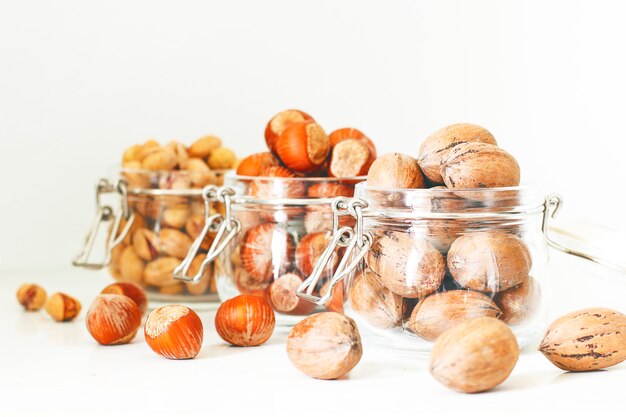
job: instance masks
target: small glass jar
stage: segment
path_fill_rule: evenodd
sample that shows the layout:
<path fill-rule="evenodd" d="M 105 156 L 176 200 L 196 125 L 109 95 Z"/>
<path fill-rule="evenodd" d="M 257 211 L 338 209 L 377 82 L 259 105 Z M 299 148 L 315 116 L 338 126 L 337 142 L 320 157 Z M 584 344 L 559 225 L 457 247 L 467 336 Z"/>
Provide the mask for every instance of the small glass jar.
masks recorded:
<path fill-rule="evenodd" d="M 342 311 L 342 294 L 337 294 L 324 306 L 316 307 L 313 303 L 297 298 L 296 290 L 310 273 L 329 242 L 334 220 L 339 224 L 353 224 L 353 220 L 347 217 L 334 219 L 330 203 L 335 196 L 353 196 L 354 184 L 364 178 L 306 178 L 252 177 L 227 175 L 223 189 L 232 196 L 226 209 L 226 224 L 237 223 L 237 227 L 228 243 L 218 250 L 215 266 L 219 298 L 223 301 L 240 294 L 254 294 L 266 297 L 277 313 L 277 325 L 290 326 L 301 320 L 302 316 L 326 309 Z M 339 253 L 334 253 L 315 290 L 315 294 L 324 293 L 328 275 L 332 275 L 339 258 Z"/>
<path fill-rule="evenodd" d="M 97 214 L 83 251 L 74 261 L 74 265 L 94 269 L 99 269 L 106 266 L 111 276 L 117 281 L 134 282 L 144 287 L 151 301 L 166 302 L 180 301 L 191 302 L 218 302 L 214 269 L 208 267 L 198 282 L 185 282 L 175 279 L 173 271 L 187 255 L 194 240 L 204 227 L 205 215 L 205 206 L 202 196 L 202 188 L 208 185 L 222 185 L 225 171 L 156 171 L 122 168 L 113 175 L 119 179 L 112 181 L 101 179 L 97 187 Z M 192 272 L 200 267 L 214 235 L 208 233 L 191 266 Z M 91 256 L 96 246 L 104 254 L 102 260 L 92 261 Z M 224 210 L 220 203 L 214 202 L 211 207 L 217 211 Z"/>
<path fill-rule="evenodd" d="M 346 313 L 355 320 L 362 331 L 381 344 L 408 353 L 428 352 L 434 340 L 444 331 L 465 320 L 484 316 L 502 319 L 509 325 L 523 346 L 535 333 L 547 291 L 544 272 L 548 259 L 548 249 L 544 228 L 551 204 L 558 204 L 554 197 L 548 200 L 535 188 L 523 187 L 477 190 L 452 190 L 444 188 L 418 189 L 387 189 L 368 187 L 366 183 L 356 185 L 355 197 L 342 208 L 356 218 L 356 229 L 339 231 L 346 247 L 353 249 L 344 263 L 346 267 L 331 278 L 331 286 L 342 286 Z M 315 302 L 324 302 L 323 298 L 312 298 L 301 291 L 299 296 Z M 315 281 L 315 272 L 305 283 L 305 287 Z"/>

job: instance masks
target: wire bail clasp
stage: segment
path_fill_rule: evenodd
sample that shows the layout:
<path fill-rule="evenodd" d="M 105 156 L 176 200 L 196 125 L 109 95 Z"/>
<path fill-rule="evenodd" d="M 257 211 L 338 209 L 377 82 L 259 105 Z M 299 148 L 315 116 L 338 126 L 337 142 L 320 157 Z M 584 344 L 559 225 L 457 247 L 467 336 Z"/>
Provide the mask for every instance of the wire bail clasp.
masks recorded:
<path fill-rule="evenodd" d="M 315 265 L 311 274 L 298 288 L 296 292 L 298 297 L 318 305 L 325 305 L 330 299 L 336 286 L 355 269 L 370 249 L 373 239 L 370 233 L 364 231 L 362 209 L 368 206 L 364 200 L 354 198 L 350 199 L 338 197 L 331 204 L 334 213 L 332 238 L 330 244 L 324 251 Z M 330 278 L 328 291 L 320 297 L 312 294 L 335 251 L 338 247 L 345 247 L 346 249 L 336 269 Z M 357 219 L 354 229 L 348 226 L 339 227 L 339 217 L 347 213 Z"/>
<path fill-rule="evenodd" d="M 202 277 L 210 264 L 226 247 L 241 229 L 241 223 L 236 219 L 232 217 L 231 198 L 235 193 L 233 189 L 226 187 L 219 187 L 211 185 L 204 188 L 202 194 L 205 205 L 205 223 L 202 230 L 193 243 L 188 253 L 179 266 L 174 269 L 173 274 L 174 278 L 185 281 L 198 282 Z M 215 237 L 208 251 L 197 272 L 194 276 L 189 276 L 189 269 L 193 260 L 197 255 L 206 236 L 209 233 L 215 233 Z M 225 207 L 225 215 L 223 216 L 219 213 L 215 213 L 211 214 L 211 201 L 218 201 L 223 203 Z"/>
<path fill-rule="evenodd" d="M 114 186 L 108 179 L 101 179 L 96 186 L 96 213 L 90 229 L 80 253 L 72 261 L 73 266 L 91 269 L 100 269 L 106 266 L 110 263 L 112 249 L 125 239 L 134 221 L 134 214 L 130 211 L 128 203 L 128 191 L 126 182 L 121 179 L 116 182 Z M 104 223 L 113 221 L 112 226 L 105 244 L 105 250 L 103 259 L 95 262 L 90 262 L 89 258 L 101 227 Z M 119 213 L 116 213 L 110 205 L 104 205 L 101 198 L 103 194 L 108 194 L 117 192 L 120 196 L 120 204 Z M 122 229 L 122 220 L 126 221 Z"/>

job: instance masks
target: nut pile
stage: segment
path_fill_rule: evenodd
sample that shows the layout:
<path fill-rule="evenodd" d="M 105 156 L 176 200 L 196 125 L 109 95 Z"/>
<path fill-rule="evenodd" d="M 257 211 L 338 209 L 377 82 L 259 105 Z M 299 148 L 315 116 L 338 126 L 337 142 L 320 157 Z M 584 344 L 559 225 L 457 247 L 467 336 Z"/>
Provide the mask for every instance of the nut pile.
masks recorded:
<path fill-rule="evenodd" d="M 200 196 L 188 196 L 170 195 L 154 196 L 132 190 L 153 188 L 166 189 L 183 189 L 201 188 L 207 185 L 220 185 L 223 181 L 223 171 L 236 167 L 236 156 L 230 149 L 223 147 L 220 139 L 214 136 L 204 136 L 187 147 L 174 140 L 163 146 L 152 140 L 140 145 L 133 145 L 124 152 L 122 174 L 128 182 L 130 193 L 128 199 L 130 209 L 135 213 L 135 219 L 125 240 L 113 249 L 109 271 L 116 280 L 141 284 L 149 290 L 165 295 L 189 294 L 194 295 L 214 294 L 216 290 L 213 269 L 209 268 L 203 278 L 198 283 L 184 283 L 173 278 L 172 271 L 186 255 L 194 239 L 198 236 L 204 225 L 204 202 Z M 205 255 L 200 253 L 192 264 L 191 273 L 196 273 Z M 209 248 L 214 236 L 208 236 L 202 246 L 204 252 Z M 223 209 L 216 202 L 211 209 L 218 211 Z"/>
<path fill-rule="evenodd" d="M 511 227 L 486 226 L 468 220 L 444 217 L 425 220 L 408 218 L 395 224 L 374 229 L 374 242 L 366 258 L 366 269 L 353 278 L 348 296 L 352 310 L 376 328 L 405 328 L 425 340 L 434 340 L 445 331 L 461 323 L 480 317 L 499 318 L 511 325 L 530 319 L 536 311 L 540 301 L 540 286 L 531 276 L 532 260 L 530 252 L 521 234 Z M 368 186 L 392 189 L 437 188 L 427 202 L 415 202 L 413 207 L 439 213 L 462 211 L 469 206 L 487 211 L 490 203 L 479 190 L 444 193 L 446 189 L 455 190 L 518 186 L 520 177 L 519 166 L 513 157 L 498 147 L 492 134 L 480 126 L 469 124 L 455 124 L 435 132 L 422 143 L 418 158 L 396 153 L 383 155 L 373 162 L 367 178 Z"/>
<path fill-rule="evenodd" d="M 376 150 L 372 141 L 359 130 L 352 128 L 338 129 L 327 135 L 320 125 L 307 113 L 297 110 L 286 110 L 274 116 L 267 124 L 265 134 L 268 151 L 251 155 L 242 160 L 236 170 L 245 189 L 243 194 L 259 200 L 259 204 L 233 207 L 234 216 L 241 221 L 243 229 L 227 255 L 222 276 L 231 281 L 240 293 L 260 295 L 266 298 L 277 312 L 290 315 L 305 315 L 314 311 L 314 304 L 297 298 L 296 290 L 311 272 L 330 240 L 327 232 L 332 229 L 333 214 L 327 202 L 320 199 L 341 196 L 352 197 L 357 176 L 365 176 L 376 157 Z M 336 266 L 340 255 L 336 252 L 328 264 L 316 290 L 319 294 Z M 278 206 L 262 202 L 274 199 L 304 199 L 311 203 Z M 334 310 L 342 310 L 342 289 L 336 289 L 328 308 Z M 341 226 L 350 224 L 349 216 L 339 218 Z"/>
<path fill-rule="evenodd" d="M 66 322 L 71 321 L 80 314 L 82 307 L 81 303 L 73 297 L 65 293 L 57 292 L 48 297 L 44 288 L 36 284 L 27 283 L 20 286 L 16 294 L 18 302 L 23 306 L 26 311 L 38 311 L 44 308 L 51 318 L 58 322 Z"/>

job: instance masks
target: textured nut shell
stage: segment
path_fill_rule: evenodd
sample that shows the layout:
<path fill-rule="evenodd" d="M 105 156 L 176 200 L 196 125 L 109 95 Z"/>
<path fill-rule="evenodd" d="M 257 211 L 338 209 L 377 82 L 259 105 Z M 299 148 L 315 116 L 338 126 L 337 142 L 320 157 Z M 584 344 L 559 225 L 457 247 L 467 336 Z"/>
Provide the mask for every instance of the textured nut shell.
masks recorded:
<path fill-rule="evenodd" d="M 156 233 L 146 228 L 138 228 L 133 235 L 132 241 L 134 250 L 137 256 L 146 261 L 150 261 L 156 258 L 159 255 L 158 240 Z"/>
<path fill-rule="evenodd" d="M 245 234 L 240 247 L 240 254 L 242 265 L 251 278 L 259 282 L 264 282 L 269 280 L 273 277 L 281 274 L 293 257 L 293 245 L 291 237 L 285 230 L 272 224 L 263 224 L 250 228 Z"/>
<path fill-rule="evenodd" d="M 396 188 L 425 188 L 425 180 L 416 160 L 410 156 L 398 153 L 391 153 L 380 156 L 374 161 L 369 169 L 367 180 L 367 185 L 373 187 Z"/>
<path fill-rule="evenodd" d="M 332 148 L 331 156 L 328 171 L 330 176 L 335 177 L 351 177 L 365 175 L 368 173 L 369 169 L 376 157 L 375 152 L 366 142 L 353 139 L 347 139 L 340 142 Z"/>
<path fill-rule="evenodd" d="M 37 311 L 41 309 L 44 305 L 47 298 L 47 294 L 45 290 L 41 287 L 35 284 L 24 284 L 19 287 L 17 294 L 17 298 L 19 303 L 28 311 Z"/>
<path fill-rule="evenodd" d="M 147 297 L 145 292 L 143 288 L 135 283 L 127 282 L 120 282 L 118 283 L 110 284 L 101 291 L 101 294 L 114 294 L 123 295 L 128 297 L 132 299 L 137 305 L 142 315 L 145 313 L 147 306 Z"/>
<path fill-rule="evenodd" d="M 425 176 L 431 181 L 435 183 L 443 183 L 443 179 L 441 173 L 441 164 L 447 157 L 451 148 L 461 143 L 470 142 L 478 142 L 496 145 L 496 140 L 490 132 L 482 127 L 477 125 L 466 123 L 460 123 L 445 127 L 435 132 L 425 139 L 420 148 L 418 162 Z"/>
<path fill-rule="evenodd" d="M 175 286 L 182 283 L 173 277 L 173 271 L 181 262 L 178 258 L 170 257 L 162 257 L 146 264 L 144 271 L 144 280 L 146 284 L 160 287 Z"/>
<path fill-rule="evenodd" d="M 299 275 L 293 273 L 289 273 L 281 276 L 272 283 L 269 290 L 269 298 L 271 303 L 275 310 L 283 314 L 300 315 L 307 315 L 315 309 L 315 304 L 304 300 L 298 297 L 296 293 L 298 287 L 302 284 L 303 280 Z"/>
<path fill-rule="evenodd" d="M 286 128 L 286 127 L 292 123 L 297 122 L 313 121 L 313 117 L 302 111 L 293 109 L 289 109 L 281 112 L 272 117 L 266 126 L 265 133 L 265 138 L 267 146 L 272 152 L 276 152 L 276 142 L 278 138 Z"/>
<path fill-rule="evenodd" d="M 155 309 L 148 316 L 144 328 L 144 334 L 147 343 L 153 351 L 169 359 L 191 359 L 197 356 L 201 348 L 203 337 L 203 326 L 200 318 L 195 312 L 187 307 L 179 305 L 167 305 Z"/>
<path fill-rule="evenodd" d="M 453 189 L 489 188 L 518 186 L 520 182 L 520 168 L 515 158 L 505 151 L 494 145 L 479 143 L 464 143 L 451 148 L 447 158 L 442 162 L 441 171 L 444 182 L 448 188 Z"/>
<path fill-rule="evenodd" d="M 588 371 L 606 368 L 620 363 L 626 359 L 626 316 L 618 311 L 606 308 L 590 308 L 570 313 L 558 319 L 550 325 L 540 344 L 539 349 L 555 366 L 567 371 Z"/>
<path fill-rule="evenodd" d="M 82 308 L 81 303 L 76 299 L 64 293 L 57 292 L 51 295 L 47 300 L 45 306 L 46 312 L 55 320 L 60 322 L 72 320 L 79 315 Z"/>
<path fill-rule="evenodd" d="M 181 259 L 185 257 L 189 251 L 193 241 L 184 233 L 176 229 L 170 228 L 162 228 L 158 234 L 158 247 L 160 252 L 166 255 L 175 257 Z"/>
<path fill-rule="evenodd" d="M 489 390 L 506 380 L 515 366 L 519 357 L 519 347 L 515 336 L 512 332 L 502 321 L 492 318 L 485 317 L 475 319 L 446 331 L 436 341 L 431 354 L 429 369 L 434 378 L 447 387 L 466 393 L 474 393 Z"/>
<path fill-rule="evenodd" d="M 330 299 L 326 302 L 325 306 L 328 311 L 344 314 L 344 290 L 343 285 L 340 283 L 333 288 L 333 292 Z M 320 296 L 325 296 L 330 288 L 330 281 L 326 281 L 320 289 Z"/>
<path fill-rule="evenodd" d="M 174 228 L 179 229 L 185 226 L 185 224 L 191 213 L 191 207 L 187 204 L 176 204 L 178 205 L 173 205 L 165 209 L 162 215 L 162 225 Z"/>
<path fill-rule="evenodd" d="M 441 284 L 445 275 L 445 262 L 440 252 L 428 241 L 419 237 L 404 232 L 386 231 L 375 241 L 367 255 L 367 264 L 372 272 L 379 278 L 383 285 L 395 293 L 408 298 L 421 298 L 436 291 Z"/>
<path fill-rule="evenodd" d="M 251 182 L 249 188 L 250 195 L 261 198 L 302 198 L 305 194 L 305 184 L 297 180 L 283 180 L 279 178 L 296 178 L 295 174 L 287 168 L 280 166 L 273 166 L 264 169 L 258 179 Z"/>
<path fill-rule="evenodd" d="M 300 241 L 297 246 L 295 254 L 296 264 L 303 275 L 307 276 L 311 275 L 316 264 L 325 250 L 330 244 L 331 239 L 326 232 L 318 232 L 305 235 Z M 338 262 L 338 258 L 337 251 L 335 251 L 322 272 L 322 278 L 332 274 L 334 272 Z"/>
<path fill-rule="evenodd" d="M 328 137 L 321 127 L 312 121 L 291 123 L 282 133 L 279 137 L 276 143 L 276 152 L 278 156 L 285 165 L 291 169 L 297 172 L 307 173 L 315 171 L 325 163 L 330 151 L 330 141 Z"/>
<path fill-rule="evenodd" d="M 310 234 L 318 232 L 324 232 L 331 231 L 333 226 L 333 212 L 330 206 L 324 205 L 311 205 L 306 208 L 306 213 L 304 217 L 304 224 L 306 232 Z M 353 227 L 355 223 L 355 219 L 351 216 L 341 216 L 339 219 L 339 227 L 348 226 Z"/>
<path fill-rule="evenodd" d="M 302 372 L 312 377 L 320 379 L 334 379 L 342 377 L 353 369 L 361 359 L 362 353 L 362 346 L 360 334 L 354 320 L 339 313 L 329 312 L 315 314 L 303 320 L 294 326 L 287 339 L 287 354 L 293 365 Z"/>
<path fill-rule="evenodd" d="M 95 299 L 87 312 L 86 323 L 88 331 L 97 342 L 104 345 L 114 345 L 128 343 L 134 338 L 141 323 L 141 314 L 137 305 L 134 301 L 124 295 L 110 294 L 100 294 Z"/>
<path fill-rule="evenodd" d="M 236 174 L 244 176 L 259 176 L 266 168 L 280 165 L 280 163 L 276 157 L 270 152 L 263 152 L 250 155 L 242 160 L 237 167 Z"/>
<path fill-rule="evenodd" d="M 412 312 L 409 323 L 409 328 L 419 336 L 427 340 L 433 340 L 440 336 L 443 332 L 469 320 L 481 317 L 499 318 L 502 313 L 492 299 L 479 292 L 463 290 L 452 290 L 431 295 L 420 301 Z"/>
<path fill-rule="evenodd" d="M 217 136 L 208 135 L 202 137 L 198 139 L 189 147 L 188 152 L 189 156 L 192 157 L 204 159 L 208 157 L 214 149 L 220 148 L 222 141 Z"/>
<path fill-rule="evenodd" d="M 499 293 L 494 297 L 494 301 L 503 313 L 501 320 L 509 324 L 516 324 L 531 319 L 537 312 L 540 306 L 541 296 L 541 291 L 540 284 L 533 278 L 529 276 L 519 284 L 509 289 Z"/>
<path fill-rule="evenodd" d="M 384 287 L 377 277 L 369 271 L 365 271 L 358 276 L 354 278 L 350 288 L 349 295 L 350 308 L 361 317 L 365 319 L 368 323 L 376 327 L 385 328 L 392 328 L 400 325 L 403 317 L 403 298 Z"/>
<path fill-rule="evenodd" d="M 272 335 L 275 325 L 275 315 L 270 304 L 264 298 L 253 295 L 239 295 L 222 303 L 216 312 L 215 321 L 215 327 L 217 332 L 222 339 L 231 344 L 238 346 L 256 346 L 265 343 Z"/>
<path fill-rule="evenodd" d="M 235 153 L 231 150 L 227 148 L 223 147 L 218 148 L 213 150 L 210 155 L 208 159 L 208 164 L 211 169 L 229 169 L 233 168 L 236 162 L 236 157 Z"/>
<path fill-rule="evenodd" d="M 322 182 L 310 186 L 307 191 L 307 196 L 315 198 L 332 198 L 340 196 L 348 197 L 352 197 L 354 193 L 354 187 L 350 185 L 341 184 L 330 182 Z"/>
<path fill-rule="evenodd" d="M 529 251 L 522 239 L 515 235 L 501 232 L 481 232 L 458 237 L 452 245 L 447 256 L 447 262 L 449 270 L 454 279 L 463 287 L 478 291 L 495 293 L 506 290 L 524 281 L 528 276 L 532 263 Z"/>

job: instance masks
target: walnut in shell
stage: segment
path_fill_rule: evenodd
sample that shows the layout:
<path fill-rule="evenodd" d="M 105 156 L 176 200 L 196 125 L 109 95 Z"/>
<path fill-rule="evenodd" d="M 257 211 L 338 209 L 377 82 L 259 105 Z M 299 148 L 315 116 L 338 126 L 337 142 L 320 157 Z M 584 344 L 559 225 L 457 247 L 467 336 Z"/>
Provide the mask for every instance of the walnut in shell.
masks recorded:
<path fill-rule="evenodd" d="M 454 241 L 447 255 L 447 262 L 449 270 L 454 279 L 463 287 L 478 291 L 495 293 L 506 290 L 521 283 L 527 278 L 532 264 L 529 250 L 521 239 L 515 235 L 497 231 L 470 234 L 461 236 Z"/>
<path fill-rule="evenodd" d="M 403 298 L 384 287 L 375 274 L 366 270 L 354 278 L 349 291 L 349 300 L 351 309 L 371 325 L 381 328 L 392 328 L 400 325 L 403 317 Z"/>
<path fill-rule="evenodd" d="M 443 333 L 436 341 L 432 351 L 429 368 L 431 375 L 445 386 L 466 393 L 474 393 L 489 390 L 506 380 L 515 366 L 519 357 L 519 347 L 515 336 L 512 332 L 502 321 L 493 318 L 485 317 L 475 319 L 457 326 Z"/>
<path fill-rule="evenodd" d="M 626 316 L 618 311 L 606 308 L 591 308 L 573 312 L 558 319 L 550 325 L 540 344 L 539 349 L 555 366 L 567 371 L 588 371 L 601 369 L 619 364 L 626 359 Z"/>
<path fill-rule="evenodd" d="M 444 183 L 448 188 L 457 189 L 492 188 L 518 186 L 520 182 L 520 168 L 514 157 L 497 146 L 483 143 L 463 143 L 451 148 L 447 158 L 442 162 L 441 171 Z"/>
<path fill-rule="evenodd" d="M 434 340 L 444 332 L 464 322 L 481 317 L 499 318 L 502 313 L 495 303 L 487 296 L 479 292 L 463 290 L 453 290 L 433 294 L 420 301 L 414 309 L 409 320 L 409 328 L 416 334 L 426 340 Z"/>
<path fill-rule="evenodd" d="M 496 145 L 496 140 L 490 132 L 481 126 L 467 123 L 458 123 L 443 128 L 433 133 L 422 143 L 419 153 L 418 162 L 424 174 L 431 182 L 441 184 L 443 181 L 440 168 L 442 161 L 446 159 L 451 148 L 461 143 L 470 142 L 478 142 Z"/>
<path fill-rule="evenodd" d="M 384 231 L 375 241 L 367 255 L 367 263 L 372 272 L 379 278 L 383 285 L 395 293 L 408 298 L 421 298 L 436 291 L 441 284 L 445 274 L 445 263 L 442 255 L 432 244 L 425 239 L 406 232 L 394 231 Z"/>

